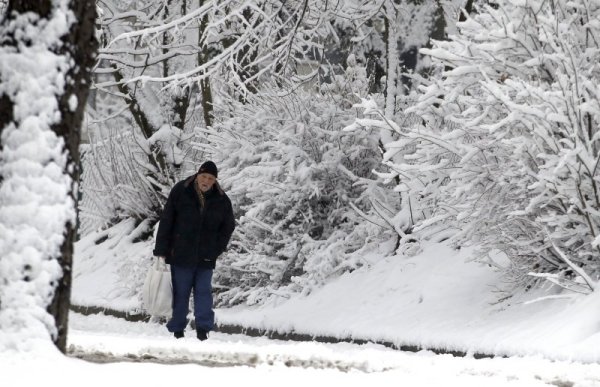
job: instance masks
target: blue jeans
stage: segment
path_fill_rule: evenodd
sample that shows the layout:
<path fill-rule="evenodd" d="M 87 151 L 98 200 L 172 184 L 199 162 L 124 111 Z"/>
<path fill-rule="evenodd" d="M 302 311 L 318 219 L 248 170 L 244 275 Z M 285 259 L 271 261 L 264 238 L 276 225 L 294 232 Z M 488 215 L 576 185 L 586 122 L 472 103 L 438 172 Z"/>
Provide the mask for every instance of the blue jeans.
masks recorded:
<path fill-rule="evenodd" d="M 184 331 L 187 324 L 187 315 L 189 312 L 189 302 L 192 289 L 194 290 L 194 312 L 196 328 L 207 332 L 212 330 L 214 326 L 214 317 L 212 291 L 212 278 L 213 270 L 191 266 L 181 266 L 171 265 L 171 274 L 173 289 L 172 317 L 167 324 L 167 329 L 172 332 Z"/>

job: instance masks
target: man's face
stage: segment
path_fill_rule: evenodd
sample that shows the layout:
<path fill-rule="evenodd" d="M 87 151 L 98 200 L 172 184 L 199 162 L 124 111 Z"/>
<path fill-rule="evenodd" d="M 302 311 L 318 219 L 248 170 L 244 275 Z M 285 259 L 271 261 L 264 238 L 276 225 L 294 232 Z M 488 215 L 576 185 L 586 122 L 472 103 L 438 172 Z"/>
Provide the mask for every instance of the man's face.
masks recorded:
<path fill-rule="evenodd" d="M 197 176 L 197 180 L 199 187 L 202 192 L 206 192 L 210 190 L 216 181 L 216 177 L 211 174 L 207 173 L 202 173 L 198 175 Z"/>

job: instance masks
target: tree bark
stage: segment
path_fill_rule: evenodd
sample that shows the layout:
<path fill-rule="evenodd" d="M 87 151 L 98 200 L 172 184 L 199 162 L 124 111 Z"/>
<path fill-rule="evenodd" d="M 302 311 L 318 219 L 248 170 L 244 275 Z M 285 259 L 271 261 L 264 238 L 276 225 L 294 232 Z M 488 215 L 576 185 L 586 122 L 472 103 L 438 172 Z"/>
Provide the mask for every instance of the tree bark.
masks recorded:
<path fill-rule="evenodd" d="M 67 74 L 67 84 L 59 102 L 59 109 L 61 113 L 62 120 L 52 127 L 53 131 L 64 139 L 69 159 L 67 171 L 70 175 L 74 184 L 71 188 L 70 194 L 75 204 L 78 198 L 77 188 L 80 172 L 80 155 L 79 150 L 81 139 L 81 125 L 91 83 L 91 70 L 94 64 L 98 45 L 95 35 L 96 5 L 94 0 L 71 0 L 70 7 L 78 21 L 71 26 L 69 35 L 64 37 L 62 47 L 63 53 L 68 54 L 73 58 L 75 64 Z M 53 300 L 48 309 L 55 319 L 58 333 L 55 343 L 62 352 L 66 352 L 66 342 L 68 329 L 68 314 L 70 303 L 73 254 L 73 245 L 77 233 L 76 224 L 68 223 L 65 229 L 65 239 L 61 248 L 60 262 L 63 269 L 63 276 L 57 287 Z M 76 109 L 71 109 L 69 100 L 74 94 L 78 102 Z"/>
<path fill-rule="evenodd" d="M 459 22 L 463 22 L 467 20 L 468 15 L 471 14 L 471 13 L 473 9 L 473 0 L 467 0 L 464 10 L 461 10 L 459 18 Z"/>
<path fill-rule="evenodd" d="M 172 117 L 171 124 L 182 131 L 184 130 L 190 99 L 191 91 L 189 86 L 177 91 L 171 91 Z M 168 54 L 169 50 L 167 47 L 172 43 L 172 39 L 166 31 L 163 35 L 163 54 Z M 169 16 L 169 7 L 172 5 L 170 0 L 166 2 L 163 14 L 163 23 L 167 23 Z M 168 77 L 170 73 L 169 59 L 165 59 L 163 63 L 163 77 Z M 185 1 L 180 4 L 181 16 L 186 15 L 187 11 Z"/>
<path fill-rule="evenodd" d="M 206 127 L 211 127 L 213 120 L 213 104 L 212 91 L 209 77 L 200 81 L 200 87 L 202 100 L 203 116 Z M 202 46 L 201 50 L 198 54 L 197 63 L 201 65 L 207 62 L 209 58 L 209 51 L 207 45 L 202 43 L 202 38 L 208 26 L 208 16 L 204 16 L 202 19 L 199 27 L 198 44 Z M 204 0 L 199 0 L 199 8 L 204 4 Z"/>

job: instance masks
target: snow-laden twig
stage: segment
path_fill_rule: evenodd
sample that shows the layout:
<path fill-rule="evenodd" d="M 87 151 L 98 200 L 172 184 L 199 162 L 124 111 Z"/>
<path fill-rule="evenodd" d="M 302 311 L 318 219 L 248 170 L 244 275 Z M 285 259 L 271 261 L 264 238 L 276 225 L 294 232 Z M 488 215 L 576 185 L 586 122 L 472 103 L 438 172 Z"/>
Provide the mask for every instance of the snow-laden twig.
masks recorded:
<path fill-rule="evenodd" d="M 541 273 L 537 273 L 531 272 L 527 274 L 531 277 L 543 278 L 545 280 L 564 289 L 574 292 L 584 294 L 590 294 L 590 288 L 581 283 L 564 278 L 560 278 L 557 274 Z"/>
<path fill-rule="evenodd" d="M 550 239 L 553 248 L 559 255 L 564 262 L 575 272 L 583 279 L 592 292 L 596 289 L 596 281 L 593 281 L 585 271 L 581 268 L 573 263 L 560 248 L 556 245 L 552 239 Z M 548 236 L 550 238 L 549 233 Z"/>
<path fill-rule="evenodd" d="M 159 26 L 152 27 L 120 34 L 108 43 L 107 47 L 111 47 L 115 43 L 121 40 L 130 40 L 131 38 L 143 36 L 159 34 L 169 30 L 179 25 L 184 24 L 194 19 L 202 16 L 214 6 L 213 2 L 208 2 L 201 7 L 168 23 L 163 24 Z"/>
<path fill-rule="evenodd" d="M 573 295 L 550 295 L 552 296 L 547 296 L 541 297 L 531 300 L 524 302 L 523 301 L 523 305 L 528 305 L 539 302 L 547 300 L 560 299 L 574 299 Z"/>

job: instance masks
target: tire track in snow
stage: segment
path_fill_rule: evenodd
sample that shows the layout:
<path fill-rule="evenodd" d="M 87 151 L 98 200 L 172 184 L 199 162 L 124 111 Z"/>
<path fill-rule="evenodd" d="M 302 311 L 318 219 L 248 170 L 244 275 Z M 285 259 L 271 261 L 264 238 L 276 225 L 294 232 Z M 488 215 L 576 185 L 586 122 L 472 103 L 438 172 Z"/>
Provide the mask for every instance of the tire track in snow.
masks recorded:
<path fill-rule="evenodd" d="M 283 365 L 287 367 L 294 367 L 320 369 L 335 369 L 341 372 L 358 371 L 366 373 L 387 371 L 394 368 L 380 368 L 374 369 L 366 362 L 351 362 L 314 357 L 306 358 L 295 357 L 288 354 L 270 354 L 262 356 L 258 354 L 249 353 L 205 352 L 198 352 L 185 355 L 175 355 L 171 352 L 163 351 L 159 349 L 150 349 L 140 354 L 117 354 L 107 351 L 86 351 L 82 346 L 71 345 L 68 349 L 68 356 L 96 363 L 132 362 L 141 363 L 145 362 L 169 365 L 184 364 L 195 364 L 208 367 L 239 367 L 244 366 L 248 367 Z"/>

